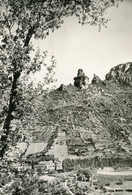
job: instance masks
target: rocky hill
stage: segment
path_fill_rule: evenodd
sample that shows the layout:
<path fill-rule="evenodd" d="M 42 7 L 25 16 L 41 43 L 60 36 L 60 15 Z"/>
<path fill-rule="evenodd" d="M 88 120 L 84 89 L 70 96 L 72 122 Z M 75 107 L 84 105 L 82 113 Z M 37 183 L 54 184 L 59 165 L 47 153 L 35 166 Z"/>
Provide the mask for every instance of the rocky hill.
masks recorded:
<path fill-rule="evenodd" d="M 117 66 L 111 69 L 109 73 L 106 75 L 106 79 L 102 82 L 95 74 L 92 84 L 88 84 L 83 88 L 73 86 L 75 85 L 70 85 L 66 86 L 62 85 L 57 89 L 42 97 L 43 104 L 39 110 L 41 113 L 38 123 L 40 122 L 42 127 L 41 130 L 32 130 L 33 141 L 38 142 L 42 142 L 44 139 L 47 143 L 47 150 L 53 149 L 49 153 L 54 155 L 55 150 L 58 154 L 57 148 L 61 150 L 66 150 L 65 155 L 60 154 L 60 158 L 64 159 L 67 158 L 80 158 L 97 156 L 114 157 L 125 157 L 123 156 L 132 157 L 132 63 L 125 63 Z M 56 155 L 59 157 L 59 154 Z"/>
<path fill-rule="evenodd" d="M 118 64 L 120 65 L 116 66 L 110 70 L 110 71 L 106 76 L 106 80 L 112 80 L 116 82 L 118 82 L 123 85 L 128 85 L 132 86 L 132 62 L 130 62 L 123 64 Z"/>
<path fill-rule="evenodd" d="M 113 157 L 132 157 L 132 63 L 127 63 L 113 67 L 106 76 L 106 79 L 103 81 L 95 74 L 90 85 L 88 82 L 88 78 L 80 68 L 77 75 L 74 79 L 74 85 L 61 85 L 58 89 L 54 90 L 49 93 L 44 93 L 39 96 L 37 96 L 34 102 L 35 118 L 29 115 L 28 126 L 26 124 L 26 129 L 30 128 L 30 123 L 34 123 L 34 128 L 29 130 L 28 135 L 32 144 L 35 148 L 36 153 L 33 148 L 28 151 L 26 148 L 26 156 L 40 156 L 45 155 L 54 157 L 62 161 L 66 159 L 77 159 L 99 157 L 104 157 L 108 158 Z M 45 146 L 41 150 L 36 148 L 41 145 Z M 25 135 L 22 141 L 26 140 L 27 135 Z"/>

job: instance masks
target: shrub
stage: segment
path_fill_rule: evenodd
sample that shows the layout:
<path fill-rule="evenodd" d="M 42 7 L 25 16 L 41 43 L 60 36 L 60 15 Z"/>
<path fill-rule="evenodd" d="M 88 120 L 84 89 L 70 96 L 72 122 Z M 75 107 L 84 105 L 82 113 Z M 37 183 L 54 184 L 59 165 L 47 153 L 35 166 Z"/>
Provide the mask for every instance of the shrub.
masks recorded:
<path fill-rule="evenodd" d="M 91 169 L 79 169 L 77 172 L 77 180 L 80 181 L 89 181 L 89 180 L 92 175 L 91 171 L 89 170 Z"/>

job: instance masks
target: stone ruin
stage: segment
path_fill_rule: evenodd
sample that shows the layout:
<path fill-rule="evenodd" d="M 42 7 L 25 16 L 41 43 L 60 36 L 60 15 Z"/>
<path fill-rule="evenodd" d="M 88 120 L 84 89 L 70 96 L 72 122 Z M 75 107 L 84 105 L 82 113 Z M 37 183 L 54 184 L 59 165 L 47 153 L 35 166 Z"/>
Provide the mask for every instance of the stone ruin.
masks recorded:
<path fill-rule="evenodd" d="M 86 76 L 85 75 L 85 74 L 82 69 L 79 69 L 76 77 L 74 77 L 74 86 L 80 89 L 81 89 L 85 88 L 87 83 L 89 80 L 90 79 Z"/>

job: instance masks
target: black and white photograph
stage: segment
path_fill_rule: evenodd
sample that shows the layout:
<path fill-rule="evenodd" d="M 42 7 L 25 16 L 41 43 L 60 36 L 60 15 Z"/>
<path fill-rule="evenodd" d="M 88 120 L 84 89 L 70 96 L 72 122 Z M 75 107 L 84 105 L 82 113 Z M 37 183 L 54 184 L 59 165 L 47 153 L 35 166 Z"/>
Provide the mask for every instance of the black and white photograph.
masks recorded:
<path fill-rule="evenodd" d="M 0 0 L 0 195 L 132 195 L 132 0 Z"/>

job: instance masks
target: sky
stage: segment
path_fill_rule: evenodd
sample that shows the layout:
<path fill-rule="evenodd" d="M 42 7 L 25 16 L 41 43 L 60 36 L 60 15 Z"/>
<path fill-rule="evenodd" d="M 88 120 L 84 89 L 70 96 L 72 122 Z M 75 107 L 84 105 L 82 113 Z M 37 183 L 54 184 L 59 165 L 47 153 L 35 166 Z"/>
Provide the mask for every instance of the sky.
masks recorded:
<path fill-rule="evenodd" d="M 111 68 L 119 64 L 128 62 L 132 62 L 132 0 L 124 0 L 123 3 L 120 3 L 119 7 L 113 7 L 108 10 L 105 16 L 111 20 L 107 23 L 107 28 L 102 28 L 99 33 L 97 26 L 83 25 L 79 24 L 77 18 L 73 17 L 66 18 L 63 25 L 57 30 L 49 35 L 46 39 L 42 40 L 35 40 L 33 43 L 36 48 L 39 47 L 43 51 L 47 50 L 50 55 L 54 55 L 57 61 L 56 74 L 57 81 L 56 85 L 57 87 L 61 84 L 67 85 L 71 83 L 73 84 L 73 79 L 77 74 L 78 69 L 83 69 L 84 73 L 92 80 L 94 74 L 98 75 L 103 81 L 105 79 L 105 75 L 109 72 Z M 37 76 L 39 80 L 44 76 L 43 71 Z"/>

